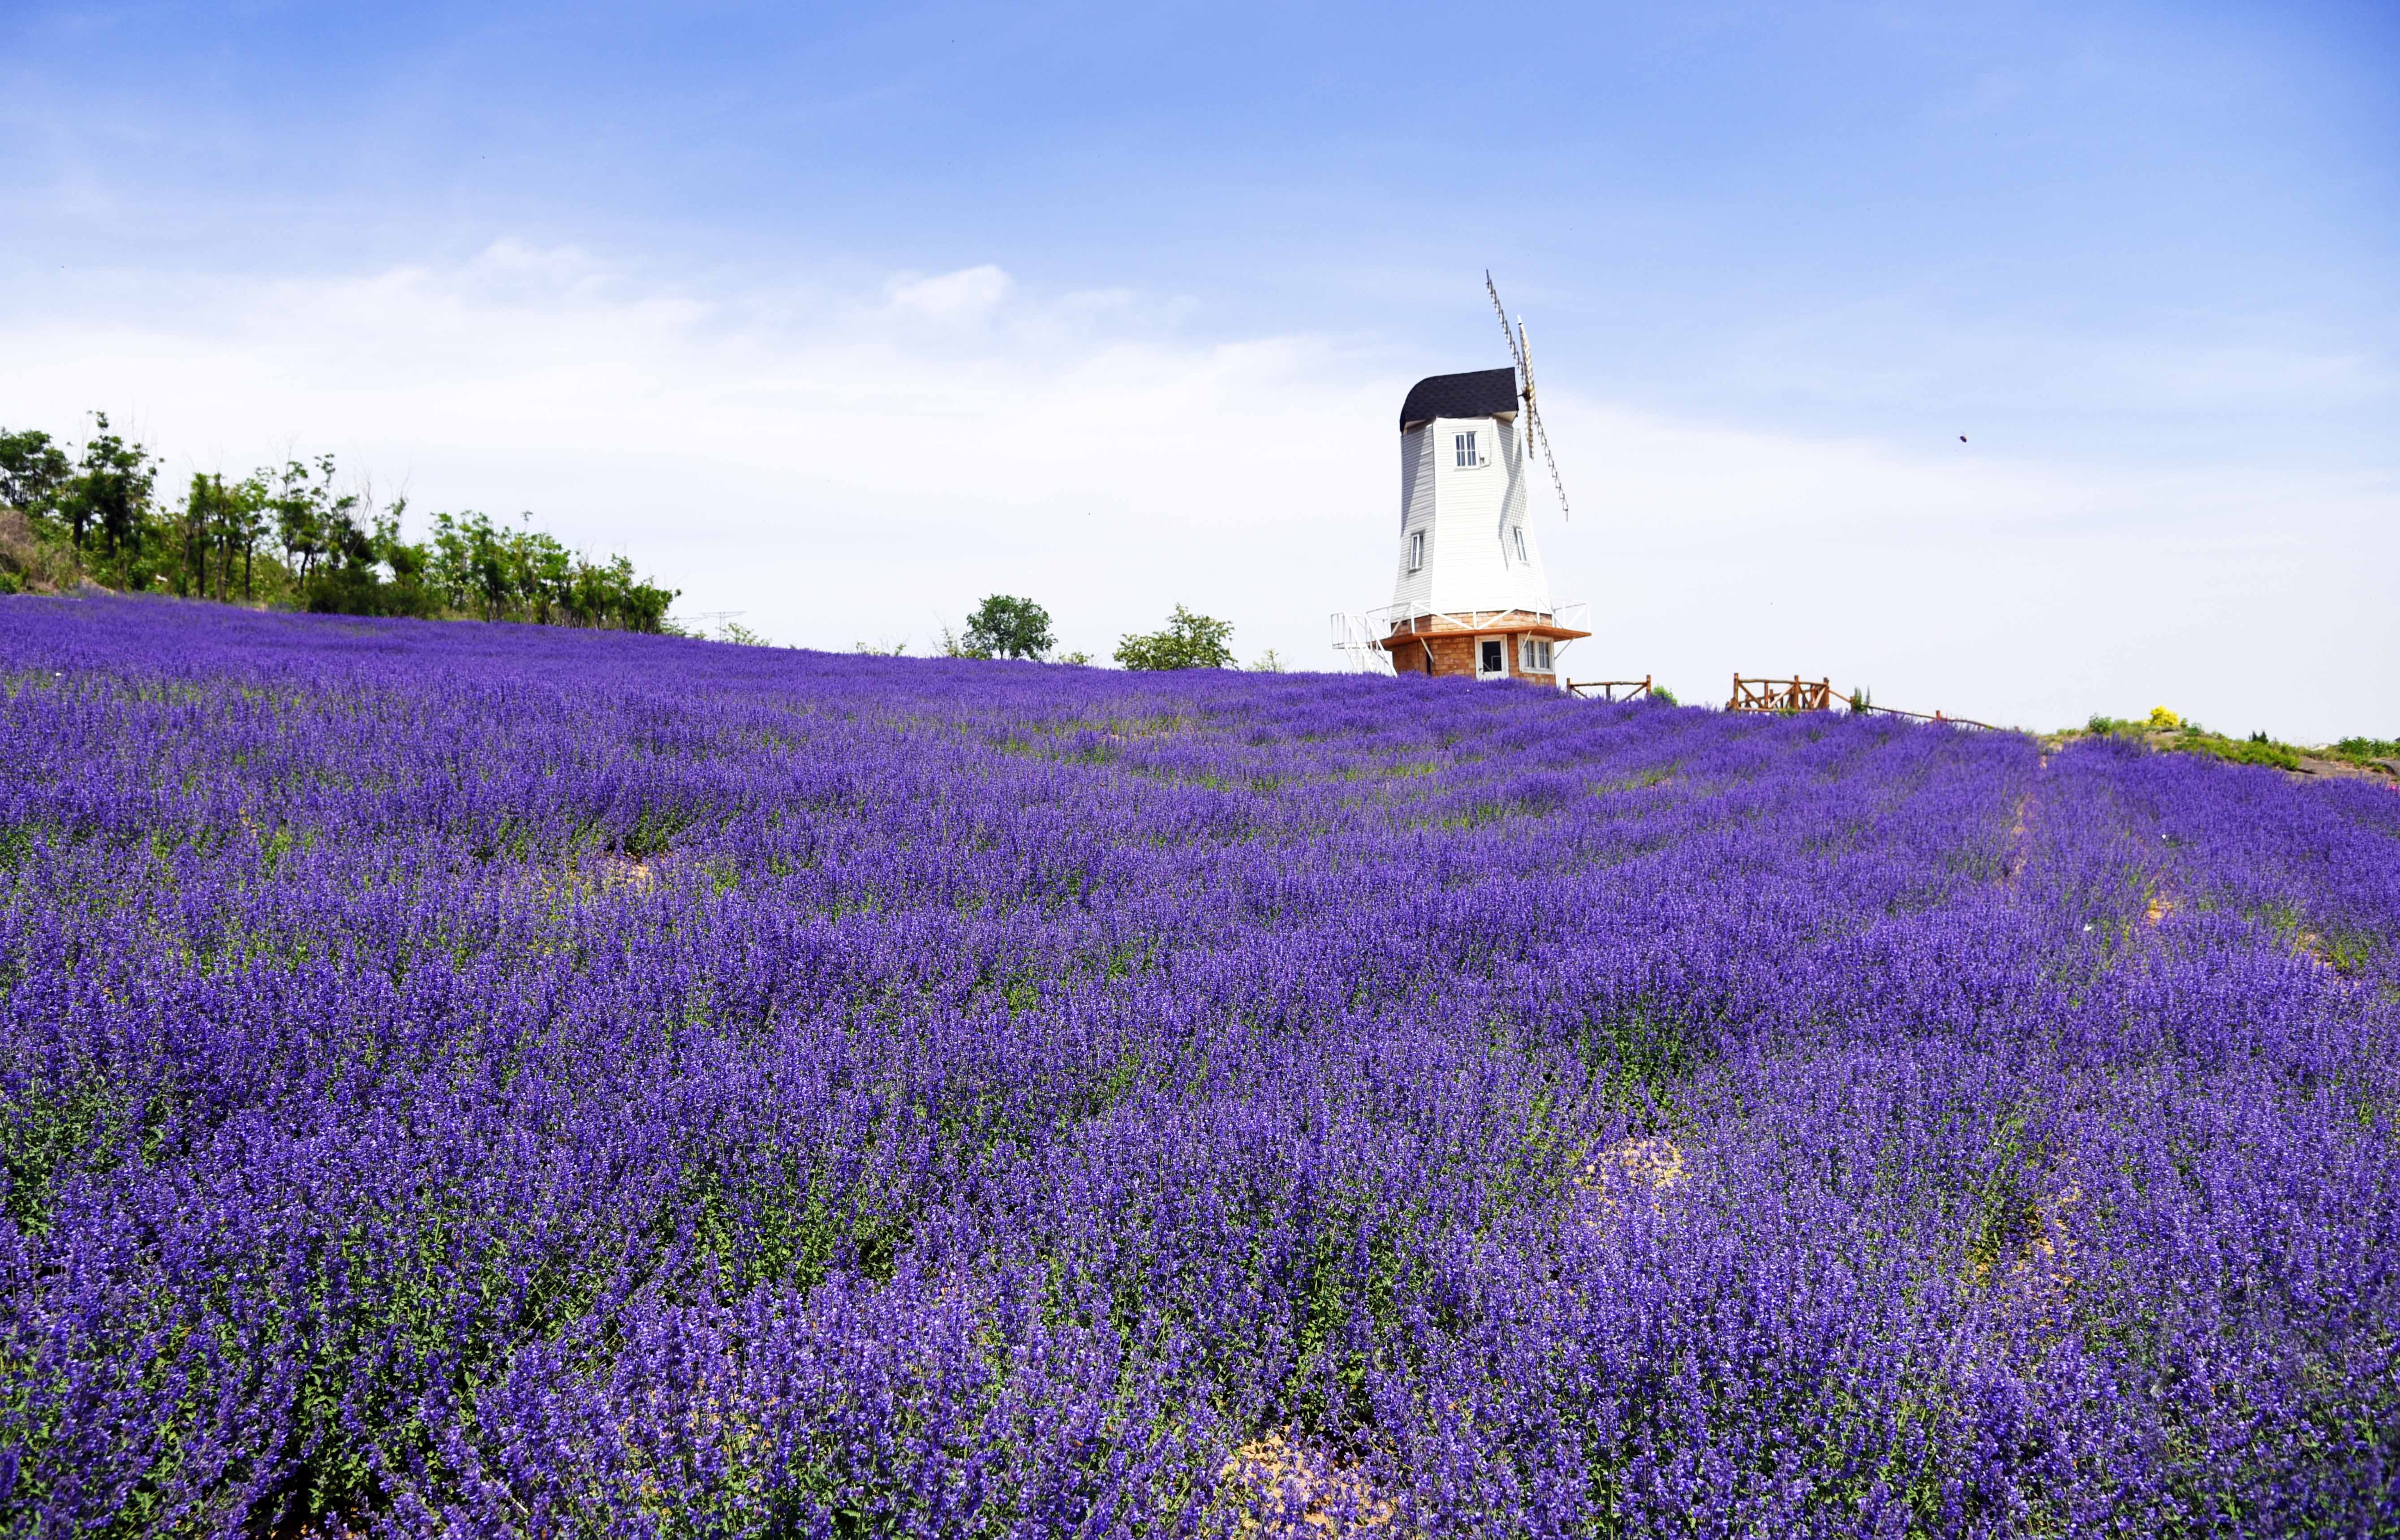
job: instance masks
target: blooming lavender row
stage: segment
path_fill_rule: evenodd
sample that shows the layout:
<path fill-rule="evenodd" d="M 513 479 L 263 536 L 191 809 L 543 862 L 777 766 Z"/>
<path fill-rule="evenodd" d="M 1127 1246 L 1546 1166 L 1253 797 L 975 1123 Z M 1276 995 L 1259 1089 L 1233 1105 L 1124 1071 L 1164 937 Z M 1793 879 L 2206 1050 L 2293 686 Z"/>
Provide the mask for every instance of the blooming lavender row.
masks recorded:
<path fill-rule="evenodd" d="M 805 655 L 649 637 L 211 612 L 155 602 L 0 600 L 0 1531 L 14 1534 L 1945 1534 L 2355 1533 L 2393 1524 L 2400 1495 L 2400 797 L 2177 756 L 1834 717 L 1750 718 L 1436 680 L 1180 675 Z"/>

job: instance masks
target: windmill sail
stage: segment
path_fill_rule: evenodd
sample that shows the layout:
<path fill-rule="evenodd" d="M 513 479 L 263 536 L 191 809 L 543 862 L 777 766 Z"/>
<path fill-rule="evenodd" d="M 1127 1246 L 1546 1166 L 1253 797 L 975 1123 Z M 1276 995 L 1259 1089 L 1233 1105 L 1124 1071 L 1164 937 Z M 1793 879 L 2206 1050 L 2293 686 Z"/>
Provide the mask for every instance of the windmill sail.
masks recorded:
<path fill-rule="evenodd" d="M 1490 272 L 1486 271 L 1487 292 L 1498 315 L 1514 365 L 1522 383 L 1521 397 L 1525 416 L 1534 440 L 1539 443 L 1549 472 L 1563 519 L 1572 516 L 1561 476 L 1538 409 L 1534 381 L 1530 362 L 1530 344 L 1521 317 L 1512 328 Z"/>

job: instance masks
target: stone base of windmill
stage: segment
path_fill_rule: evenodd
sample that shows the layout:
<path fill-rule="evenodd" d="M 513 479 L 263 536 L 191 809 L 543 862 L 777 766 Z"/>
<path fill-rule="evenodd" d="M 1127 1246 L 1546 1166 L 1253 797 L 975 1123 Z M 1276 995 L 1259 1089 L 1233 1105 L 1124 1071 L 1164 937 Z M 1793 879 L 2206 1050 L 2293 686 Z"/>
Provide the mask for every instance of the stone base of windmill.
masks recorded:
<path fill-rule="evenodd" d="M 1486 678 L 1518 678 L 1555 688 L 1559 684 L 1555 656 L 1558 644 L 1589 635 L 1589 632 L 1557 625 L 1550 617 L 1525 610 L 1452 615 L 1421 616 L 1398 623 L 1381 644 L 1391 655 L 1396 674 Z"/>

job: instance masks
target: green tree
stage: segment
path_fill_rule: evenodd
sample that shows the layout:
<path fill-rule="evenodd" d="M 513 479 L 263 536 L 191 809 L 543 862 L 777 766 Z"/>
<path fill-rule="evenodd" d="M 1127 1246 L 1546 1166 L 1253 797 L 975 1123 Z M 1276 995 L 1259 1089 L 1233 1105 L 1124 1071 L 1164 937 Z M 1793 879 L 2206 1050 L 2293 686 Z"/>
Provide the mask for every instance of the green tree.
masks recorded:
<path fill-rule="evenodd" d="M 509 620 L 658 633 L 678 592 L 642 580 L 621 554 L 604 564 L 575 554 L 547 533 L 531 529 L 511 530 L 470 510 L 461 515 L 436 514 L 431 540 L 415 550 L 429 602 L 436 608 L 475 614 L 487 620 Z M 401 566 L 386 557 L 399 581 Z"/>
<path fill-rule="evenodd" d="M 390 574 L 380 596 L 379 611 L 384 614 L 430 618 L 438 612 L 438 602 L 426 578 L 430 560 L 426 545 L 406 542 L 400 531 L 407 502 L 402 497 L 387 511 L 375 517 L 371 537 L 375 560 Z"/>
<path fill-rule="evenodd" d="M 180 595 L 211 597 L 211 557 L 215 553 L 214 532 L 219 520 L 218 506 L 229 497 L 221 475 L 195 472 L 185 494 L 180 520 L 180 565 L 176 587 Z"/>
<path fill-rule="evenodd" d="M 961 650 L 963 655 L 979 658 L 1040 659 L 1053 645 L 1050 617 L 1045 609 L 1029 598 L 994 594 L 987 596 L 969 619 Z"/>
<path fill-rule="evenodd" d="M 638 579 L 628 558 L 620 553 L 606 569 L 608 600 L 606 623 L 620 629 L 656 634 L 662 630 L 667 611 L 680 592 Z"/>
<path fill-rule="evenodd" d="M 225 498 L 214 509 L 214 538 L 221 555 L 219 599 L 229 597 L 231 559 L 237 553 L 240 558 L 242 596 L 246 602 L 253 598 L 254 558 L 268 535 L 269 490 L 262 472 L 225 489 Z"/>
<path fill-rule="evenodd" d="M 271 503 L 278 538 L 307 608 L 347 611 L 348 606 L 313 598 L 320 576 L 346 592 L 357 592 L 377 560 L 373 509 L 361 493 L 336 494 L 337 469 L 334 456 L 323 455 L 312 466 L 293 460 L 277 475 L 277 485 Z"/>
<path fill-rule="evenodd" d="M 311 484 L 308 468 L 300 461 L 290 461 L 276 476 L 276 489 L 269 505 L 273 516 L 275 538 L 282 552 L 283 564 L 304 588 L 325 547 L 325 533 L 319 517 L 319 500 Z M 261 471 L 262 482 L 270 473 Z"/>
<path fill-rule="evenodd" d="M 448 607 L 460 612 L 476 612 L 484 620 L 500 620 L 509 593 L 509 568 L 500 544 L 505 538 L 485 515 L 471 510 L 458 515 L 436 514 L 429 576 Z"/>
<path fill-rule="evenodd" d="M 94 413 L 96 431 L 87 443 L 75 474 L 65 483 L 58 498 L 59 514 L 66 521 L 78 559 L 85 553 L 87 534 L 96 528 L 108 556 L 121 562 L 132 547 L 136 552 L 149 514 L 155 481 L 155 460 L 140 443 L 130 443 L 112 430 L 105 413 Z"/>
<path fill-rule="evenodd" d="M 33 540 L 11 522 L 4 579 L 15 589 L 65 587 L 82 574 L 109 586 L 136 591 L 164 579 L 184 595 L 229 600 L 238 579 L 243 598 L 342 613 L 426 616 L 479 614 L 485 619 L 660 632 L 677 592 L 642 579 L 623 555 L 603 562 L 579 554 L 544 531 L 502 527 L 482 514 L 437 515 L 430 540 L 411 543 L 402 534 L 405 500 L 379 511 L 369 490 L 341 491 L 335 458 L 295 459 L 237 483 L 212 472 L 194 475 L 178 507 L 163 511 L 154 506 L 156 458 L 113 431 L 105 415 L 94 414 L 97 430 L 74 461 L 44 431 L 0 431 L 0 504 L 23 513 Z"/>
<path fill-rule="evenodd" d="M 1234 660 L 1230 645 L 1232 623 L 1195 614 L 1178 604 L 1166 629 L 1154 634 L 1127 635 L 1122 639 L 1113 655 L 1120 665 L 1131 670 L 1172 670 L 1207 667 L 1231 667 Z"/>
<path fill-rule="evenodd" d="M 49 512 L 71 475 L 72 465 L 64 452 L 43 430 L 28 429 L 15 432 L 0 430 L 0 503 L 37 516 Z"/>

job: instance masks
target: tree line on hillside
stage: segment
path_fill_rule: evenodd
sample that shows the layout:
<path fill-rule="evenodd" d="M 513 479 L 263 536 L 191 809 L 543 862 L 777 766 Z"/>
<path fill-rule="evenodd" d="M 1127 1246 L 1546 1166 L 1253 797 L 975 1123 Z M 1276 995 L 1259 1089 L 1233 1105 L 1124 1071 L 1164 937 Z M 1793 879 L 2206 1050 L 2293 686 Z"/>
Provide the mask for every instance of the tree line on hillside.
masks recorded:
<path fill-rule="evenodd" d="M 414 543 L 402 536 L 405 498 L 381 508 L 364 483 L 346 491 L 334 456 L 291 460 L 237 480 L 199 471 L 171 502 L 157 485 L 160 458 L 113 429 L 105 414 L 94 414 L 94 431 L 76 451 L 40 429 L 0 430 L 0 592 L 63 592 L 83 583 L 127 592 L 348 614 L 468 618 L 653 632 L 670 629 L 666 614 L 677 593 L 642 578 L 622 554 L 603 562 L 579 553 L 530 525 L 530 513 L 514 528 L 474 511 L 435 514 L 430 538 Z"/>
<path fill-rule="evenodd" d="M 1093 660 L 1084 651 L 1056 653 L 1050 613 L 1032 599 L 1015 595 L 989 594 L 961 630 L 943 626 L 935 645 L 942 655 L 954 658 L 1013 659 L 1088 665 Z M 1119 666 L 1134 671 L 1233 667 L 1232 623 L 1195 613 L 1178 604 L 1165 627 L 1156 633 L 1128 634 L 1121 639 L 1112 656 Z M 1250 667 L 1275 673 L 1283 665 L 1272 648 Z M 857 651 L 882 651 L 861 643 Z M 888 649 L 893 654 L 905 650 L 905 643 Z"/>

